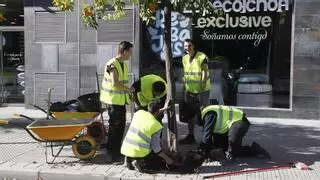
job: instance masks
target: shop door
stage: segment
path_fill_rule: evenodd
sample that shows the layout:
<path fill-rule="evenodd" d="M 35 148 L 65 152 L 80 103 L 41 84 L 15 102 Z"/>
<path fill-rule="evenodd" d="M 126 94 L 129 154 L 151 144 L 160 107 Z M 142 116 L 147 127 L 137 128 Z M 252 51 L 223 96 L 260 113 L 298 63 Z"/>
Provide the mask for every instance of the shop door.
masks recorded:
<path fill-rule="evenodd" d="M 1 90 L 0 88 L 1 103 L 24 103 L 25 82 L 24 49 L 24 31 L 0 31 L 0 44 L 1 66 L 0 70 L 1 76 Z"/>

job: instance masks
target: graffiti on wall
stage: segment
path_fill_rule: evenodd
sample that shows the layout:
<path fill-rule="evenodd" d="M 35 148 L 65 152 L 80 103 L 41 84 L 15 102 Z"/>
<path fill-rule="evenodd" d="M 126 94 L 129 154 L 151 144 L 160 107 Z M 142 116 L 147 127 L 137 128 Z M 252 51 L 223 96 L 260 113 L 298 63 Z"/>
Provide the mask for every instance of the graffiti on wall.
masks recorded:
<path fill-rule="evenodd" d="M 184 50 L 183 43 L 185 39 L 190 38 L 192 37 L 191 19 L 177 12 L 172 12 L 171 19 L 171 23 L 172 29 L 171 27 L 172 52 L 173 57 L 179 57 L 183 55 L 184 54 Z M 157 10 L 155 23 L 147 27 L 147 33 L 149 37 L 149 44 L 153 52 L 158 55 L 161 60 L 164 60 L 164 14 L 163 10 Z"/>

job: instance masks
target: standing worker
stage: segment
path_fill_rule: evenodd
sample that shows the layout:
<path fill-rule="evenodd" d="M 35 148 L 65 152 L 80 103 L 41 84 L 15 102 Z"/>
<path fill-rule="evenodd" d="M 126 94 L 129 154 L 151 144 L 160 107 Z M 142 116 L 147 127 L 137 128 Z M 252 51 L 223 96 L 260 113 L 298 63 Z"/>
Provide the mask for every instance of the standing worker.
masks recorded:
<path fill-rule="evenodd" d="M 121 149 L 121 153 L 126 156 L 126 160 L 125 164 L 128 168 L 132 170 L 134 168 L 142 173 L 145 169 L 152 170 L 163 170 L 167 169 L 167 165 L 172 165 L 173 161 L 170 157 L 163 152 L 161 146 L 161 134 L 163 127 L 161 121 L 156 118 L 161 114 L 164 109 L 159 109 L 162 107 L 162 103 L 159 101 L 152 101 L 148 106 L 148 111 L 144 110 L 138 110 L 134 115 L 129 128 L 125 137 L 123 141 Z"/>
<path fill-rule="evenodd" d="M 186 103 L 194 105 L 196 108 L 200 108 L 200 106 L 205 106 L 209 104 L 209 100 L 210 82 L 208 66 L 208 57 L 202 52 L 195 50 L 194 42 L 190 39 L 186 39 L 184 43 L 184 48 L 187 54 L 182 59 L 184 74 L 183 78 L 184 96 L 184 100 Z M 180 140 L 180 144 L 191 144 L 195 143 L 194 132 L 194 125 L 192 122 L 188 124 L 188 129 L 189 133 L 184 139 Z"/>
<path fill-rule="evenodd" d="M 157 100 L 161 99 L 162 103 L 164 104 L 167 92 L 167 84 L 165 80 L 159 76 L 152 74 L 148 75 L 146 75 L 142 77 L 138 80 L 134 82 L 132 86 L 135 90 L 133 94 L 133 101 L 135 102 L 135 106 L 136 110 L 142 109 L 147 110 L 147 107 L 149 103 L 153 100 Z"/>
<path fill-rule="evenodd" d="M 128 88 L 128 67 L 125 61 L 129 60 L 131 56 L 133 45 L 129 42 L 123 41 L 118 44 L 118 53 L 117 57 L 113 58 L 107 62 L 104 71 L 104 78 L 102 84 L 102 88 L 100 94 L 100 101 L 106 104 L 109 117 L 109 121 L 108 140 L 106 146 L 108 153 L 108 162 L 114 162 L 121 161 L 121 156 L 120 151 L 121 143 L 123 136 L 125 128 L 126 118 L 126 110 L 125 105 L 130 103 L 129 94 L 134 92 L 134 88 Z"/>
<path fill-rule="evenodd" d="M 190 119 L 195 123 L 203 127 L 202 136 L 202 140 L 200 144 L 200 148 L 205 154 L 210 152 L 214 148 L 218 149 L 221 148 L 224 150 L 226 159 L 228 160 L 232 160 L 236 157 L 251 157 L 255 156 L 260 155 L 265 158 L 271 158 L 268 152 L 255 142 L 253 142 L 251 146 L 242 146 L 242 141 L 248 130 L 250 125 L 250 123 L 246 117 L 242 110 L 228 106 L 218 105 L 212 105 L 205 107 L 200 113 L 200 109 L 195 109 L 190 105 L 184 109 L 189 109 L 189 111 L 184 112 L 184 115 L 190 117 L 186 119 Z"/>

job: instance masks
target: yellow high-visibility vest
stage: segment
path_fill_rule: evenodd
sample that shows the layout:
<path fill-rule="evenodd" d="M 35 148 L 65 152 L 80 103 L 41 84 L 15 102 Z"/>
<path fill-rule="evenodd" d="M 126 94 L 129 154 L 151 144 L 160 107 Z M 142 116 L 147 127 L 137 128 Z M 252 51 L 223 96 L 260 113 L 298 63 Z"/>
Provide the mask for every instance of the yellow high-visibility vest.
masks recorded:
<path fill-rule="evenodd" d="M 158 122 L 155 118 L 150 112 L 143 110 L 138 110 L 134 115 L 132 121 L 125 137 L 122 144 L 121 149 L 121 154 L 122 154 L 126 156 L 134 158 L 139 158 L 147 156 L 152 151 L 151 146 L 151 141 L 152 135 L 158 132 L 158 131 L 162 130 L 163 127 L 160 122 Z"/>
<path fill-rule="evenodd" d="M 233 123 L 239 121 L 243 119 L 243 111 L 239 109 L 230 107 L 230 106 L 215 105 L 212 105 L 208 106 L 201 111 L 201 119 L 203 119 L 206 114 L 211 111 L 212 111 L 216 112 L 217 115 L 215 124 L 213 128 L 213 133 L 222 134 L 226 133 L 229 129 Z"/>
<path fill-rule="evenodd" d="M 152 100 L 156 100 L 160 99 L 166 95 L 167 93 L 167 84 L 165 80 L 159 76 L 152 74 L 144 76 L 140 79 L 141 87 L 141 91 L 137 93 L 137 97 L 141 106 L 147 106 Z M 160 81 L 164 83 L 165 85 L 165 90 L 160 96 L 154 97 L 152 90 L 152 84 L 158 81 Z"/>
<path fill-rule="evenodd" d="M 190 55 L 188 54 L 184 56 L 182 60 L 184 72 L 184 79 L 185 89 L 187 92 L 196 93 L 200 93 L 201 88 L 200 84 L 201 80 L 201 66 L 204 60 L 208 58 L 207 57 L 204 53 L 198 51 L 195 56 L 191 63 L 190 64 L 189 58 L 190 60 Z M 204 91 L 209 91 L 210 87 L 210 83 L 209 72 L 208 73 L 208 77 Z"/>
<path fill-rule="evenodd" d="M 106 104 L 118 105 L 122 105 L 129 104 L 130 99 L 128 93 L 124 90 L 117 89 L 116 87 L 112 86 L 112 82 L 110 74 L 107 71 L 107 66 L 114 65 L 118 73 L 118 77 L 120 82 L 121 82 L 125 85 L 128 86 L 128 68 L 126 63 L 123 63 L 123 70 L 117 58 L 112 58 L 106 65 L 104 71 L 104 77 L 100 94 L 100 101 Z"/>

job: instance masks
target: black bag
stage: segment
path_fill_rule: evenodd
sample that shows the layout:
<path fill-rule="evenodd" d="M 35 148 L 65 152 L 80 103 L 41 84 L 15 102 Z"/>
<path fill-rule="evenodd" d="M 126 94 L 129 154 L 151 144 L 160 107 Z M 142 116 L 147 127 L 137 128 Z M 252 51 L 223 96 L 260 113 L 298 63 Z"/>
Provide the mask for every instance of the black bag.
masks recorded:
<path fill-rule="evenodd" d="M 79 110 L 83 112 L 100 112 L 101 110 L 100 93 L 90 93 L 78 97 L 77 99 L 79 104 Z"/>
<path fill-rule="evenodd" d="M 78 105 L 77 100 L 70 100 L 68 101 L 62 102 L 60 101 L 52 103 L 49 109 L 50 111 L 55 112 L 73 111 L 78 111 Z"/>

